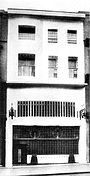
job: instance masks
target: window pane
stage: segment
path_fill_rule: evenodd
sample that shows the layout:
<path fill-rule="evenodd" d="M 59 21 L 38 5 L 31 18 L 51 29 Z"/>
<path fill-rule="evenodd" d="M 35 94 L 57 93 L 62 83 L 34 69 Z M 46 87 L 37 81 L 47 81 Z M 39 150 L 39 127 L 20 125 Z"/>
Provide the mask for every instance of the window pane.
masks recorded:
<path fill-rule="evenodd" d="M 48 59 L 48 69 L 49 77 L 56 78 L 57 78 L 57 74 L 58 66 L 57 67 L 58 57 L 56 56 L 49 56 Z"/>
<path fill-rule="evenodd" d="M 26 39 L 35 40 L 35 27 L 33 26 L 28 26 L 22 25 L 24 26 L 19 26 L 18 30 L 19 38 L 20 39 Z"/>
<path fill-rule="evenodd" d="M 77 31 L 75 30 L 67 30 L 67 39 L 68 43 L 75 44 L 77 43 Z"/>
<path fill-rule="evenodd" d="M 78 64 L 77 57 L 69 57 L 68 62 L 69 74 L 69 78 L 77 78 Z"/>
<path fill-rule="evenodd" d="M 57 43 L 58 41 L 58 36 L 57 33 L 58 35 L 58 30 L 56 29 L 48 29 L 48 43 Z"/>
<path fill-rule="evenodd" d="M 21 25 L 23 26 L 19 26 L 19 33 L 35 33 L 35 27 L 33 26 L 29 26 Z"/>
<path fill-rule="evenodd" d="M 33 54 L 19 54 L 18 59 L 18 75 L 21 76 L 35 76 L 35 55 Z"/>

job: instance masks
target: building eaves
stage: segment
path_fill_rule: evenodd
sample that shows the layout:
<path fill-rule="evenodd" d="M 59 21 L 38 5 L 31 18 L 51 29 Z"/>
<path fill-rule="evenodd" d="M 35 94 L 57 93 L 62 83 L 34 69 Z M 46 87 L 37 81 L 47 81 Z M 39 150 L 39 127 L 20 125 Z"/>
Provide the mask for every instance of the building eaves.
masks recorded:
<path fill-rule="evenodd" d="M 22 9 L 8 8 L 8 14 L 17 15 L 27 15 L 34 16 L 49 17 L 64 18 L 70 19 L 83 20 L 85 18 L 85 14 L 76 12 L 69 12 L 59 11 L 43 10 L 29 9 Z"/>

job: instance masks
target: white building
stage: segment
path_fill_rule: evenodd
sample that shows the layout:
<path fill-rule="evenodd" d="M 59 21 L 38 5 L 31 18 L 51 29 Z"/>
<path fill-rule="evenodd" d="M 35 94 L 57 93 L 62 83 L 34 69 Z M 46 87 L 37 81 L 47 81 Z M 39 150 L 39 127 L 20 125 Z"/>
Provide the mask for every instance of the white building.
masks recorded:
<path fill-rule="evenodd" d="M 84 54 L 83 31 L 83 26 L 84 14 L 78 13 L 57 12 L 53 11 L 48 11 L 13 9 L 8 9 L 8 38 L 7 61 L 7 110 L 6 133 L 6 166 L 11 167 L 16 164 L 29 164 L 31 161 L 31 156 L 37 153 L 38 163 L 68 163 L 68 157 L 70 153 L 74 154 L 76 162 L 83 163 L 87 163 L 86 125 L 86 119 L 81 118 L 80 111 L 85 108 L 85 94 L 84 71 Z"/>

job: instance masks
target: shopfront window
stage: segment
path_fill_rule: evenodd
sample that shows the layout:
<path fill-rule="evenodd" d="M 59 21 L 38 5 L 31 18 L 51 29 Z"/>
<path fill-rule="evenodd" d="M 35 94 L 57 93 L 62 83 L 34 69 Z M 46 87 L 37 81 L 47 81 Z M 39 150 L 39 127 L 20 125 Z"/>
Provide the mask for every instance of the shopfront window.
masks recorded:
<path fill-rule="evenodd" d="M 27 157 L 29 155 L 37 154 L 38 155 L 52 155 L 61 154 L 66 155 L 71 153 L 72 152 L 74 154 L 78 154 L 79 133 L 79 127 L 77 126 L 69 127 L 71 126 L 14 126 L 13 129 L 13 144 L 14 148 L 13 163 L 15 164 L 26 163 Z M 24 151 L 24 155 L 23 153 Z"/>

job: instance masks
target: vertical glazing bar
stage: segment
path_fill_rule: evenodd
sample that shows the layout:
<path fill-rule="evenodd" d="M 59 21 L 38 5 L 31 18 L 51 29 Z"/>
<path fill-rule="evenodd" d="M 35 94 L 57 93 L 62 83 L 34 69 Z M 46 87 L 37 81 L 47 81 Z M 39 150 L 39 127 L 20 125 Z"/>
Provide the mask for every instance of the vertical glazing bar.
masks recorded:
<path fill-rule="evenodd" d="M 61 104 L 61 118 L 63 113 L 62 112 L 62 101 Z"/>
<path fill-rule="evenodd" d="M 72 113 L 72 101 L 71 104 L 71 118 L 73 114 Z"/>
<path fill-rule="evenodd" d="M 75 117 L 75 103 L 73 103 L 73 117 Z"/>
<path fill-rule="evenodd" d="M 21 107 L 22 111 L 22 116 L 20 117 L 23 117 L 23 101 L 21 101 L 21 105 L 22 109 Z"/>
<path fill-rule="evenodd" d="M 29 102 L 29 118 L 31 115 L 30 109 L 31 111 L 30 104 L 30 100 Z"/>
<path fill-rule="evenodd" d="M 44 118 L 45 116 L 45 100 L 44 102 Z"/>
<path fill-rule="evenodd" d="M 67 109 L 67 101 L 66 104 L 66 118 L 68 113 L 67 112 L 68 107 Z"/>
<path fill-rule="evenodd" d="M 50 100 L 49 102 L 49 110 L 48 108 L 49 114 L 48 112 L 50 118 Z"/>
<path fill-rule="evenodd" d="M 53 102 L 51 102 L 52 114 L 52 118 L 53 116 Z"/>
<path fill-rule="evenodd" d="M 17 103 L 17 116 L 18 118 L 20 114 L 19 113 L 19 108 L 20 110 L 19 104 L 19 100 Z"/>
<path fill-rule="evenodd" d="M 38 101 L 38 115 L 40 118 L 40 101 Z"/>
<path fill-rule="evenodd" d="M 33 118 L 34 116 L 34 101 L 32 101 L 33 105 Z"/>

